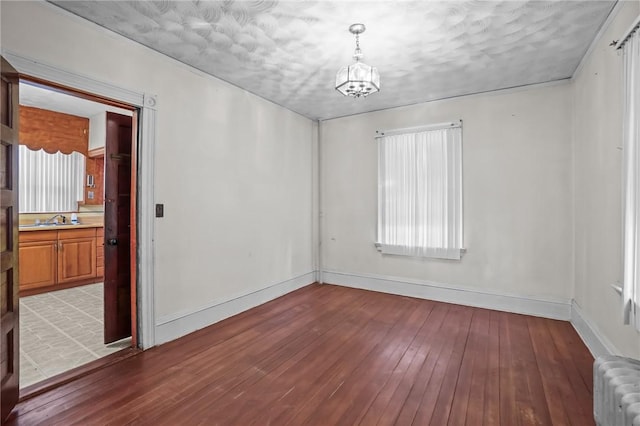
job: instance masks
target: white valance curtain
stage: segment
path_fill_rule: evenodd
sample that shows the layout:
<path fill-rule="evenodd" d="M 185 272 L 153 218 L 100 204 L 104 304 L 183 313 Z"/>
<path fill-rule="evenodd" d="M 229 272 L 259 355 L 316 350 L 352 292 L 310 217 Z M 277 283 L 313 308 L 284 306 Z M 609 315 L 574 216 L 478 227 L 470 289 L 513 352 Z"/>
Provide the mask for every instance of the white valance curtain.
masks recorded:
<path fill-rule="evenodd" d="M 19 204 L 21 213 L 50 212 L 67 212 L 78 211 L 78 202 L 84 200 L 85 156 L 76 152 L 67 155 L 59 152 L 52 154 L 47 153 L 42 149 L 34 151 L 23 145 L 19 145 Z"/>
<path fill-rule="evenodd" d="M 640 331 L 640 312 L 637 308 L 640 304 L 640 153 L 640 35 L 637 27 L 635 32 L 627 38 L 623 46 L 624 68 L 624 94 L 625 98 L 624 121 L 624 140 L 623 144 L 625 192 L 624 197 L 624 269 L 623 278 L 624 316 L 626 324 L 632 324 Z"/>
<path fill-rule="evenodd" d="M 452 259 L 460 259 L 462 246 L 462 130 L 460 126 L 450 127 L 378 137 L 378 240 L 376 245 L 382 253 L 413 256 Z"/>

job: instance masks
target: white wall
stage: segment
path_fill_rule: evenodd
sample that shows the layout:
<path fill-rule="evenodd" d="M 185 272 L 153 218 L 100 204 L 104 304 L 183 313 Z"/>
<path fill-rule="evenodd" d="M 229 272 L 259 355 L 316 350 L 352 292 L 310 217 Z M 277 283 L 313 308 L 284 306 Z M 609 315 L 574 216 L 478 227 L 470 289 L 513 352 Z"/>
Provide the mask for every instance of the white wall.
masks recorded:
<path fill-rule="evenodd" d="M 575 197 L 575 281 L 574 298 L 586 318 L 614 352 L 640 358 L 640 337 L 631 327 L 622 325 L 621 299 L 609 286 L 622 280 L 622 235 L 621 231 L 622 155 L 620 148 L 622 141 L 622 56 L 609 43 L 620 38 L 640 12 L 639 1 L 623 2 L 622 7 L 593 50 L 573 83 L 575 133 L 574 137 Z"/>
<path fill-rule="evenodd" d="M 312 245 L 312 147 L 315 127 L 312 121 L 219 80 L 211 77 L 42 2 L 1 2 L 1 46 L 3 50 L 125 88 L 158 95 L 158 110 L 155 185 L 144 190 L 155 191 L 156 202 L 165 203 L 165 217 L 155 222 L 155 295 L 156 319 L 159 324 L 175 321 L 196 312 L 200 315 L 213 305 L 313 272 Z M 186 321 L 161 336 L 160 341 L 172 338 L 191 330 L 197 323 Z M 314 277 L 310 275 L 302 279 L 312 283 Z M 200 317 L 199 326 L 207 323 Z"/>
<path fill-rule="evenodd" d="M 571 85 L 565 82 L 554 85 L 511 91 L 496 92 L 433 102 L 330 120 L 321 123 L 322 266 L 324 270 L 367 277 L 392 277 L 398 281 L 423 283 L 487 293 L 558 302 L 567 305 L 571 297 L 572 265 Z M 461 261 L 425 260 L 405 257 L 381 255 L 374 246 L 376 231 L 377 160 L 375 131 L 436 123 L 463 119 L 464 243 L 468 250 Z M 336 278 L 336 274 L 327 274 L 329 281 Z"/>
<path fill-rule="evenodd" d="M 88 150 L 90 151 L 94 149 L 103 148 L 106 142 L 106 112 L 101 112 L 94 115 L 89 118 L 89 139 Z"/>

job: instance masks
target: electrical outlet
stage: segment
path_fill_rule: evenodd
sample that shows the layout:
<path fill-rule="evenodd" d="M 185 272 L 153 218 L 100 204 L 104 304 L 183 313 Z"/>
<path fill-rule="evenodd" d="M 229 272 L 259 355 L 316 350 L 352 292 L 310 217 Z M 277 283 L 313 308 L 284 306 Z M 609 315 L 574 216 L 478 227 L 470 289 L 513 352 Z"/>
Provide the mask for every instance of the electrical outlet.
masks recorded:
<path fill-rule="evenodd" d="M 164 216 L 164 205 L 162 204 L 156 204 L 155 209 L 155 216 L 158 218 L 160 218 Z"/>
<path fill-rule="evenodd" d="M 87 196 L 89 200 L 93 200 L 94 198 L 94 191 L 88 191 Z"/>

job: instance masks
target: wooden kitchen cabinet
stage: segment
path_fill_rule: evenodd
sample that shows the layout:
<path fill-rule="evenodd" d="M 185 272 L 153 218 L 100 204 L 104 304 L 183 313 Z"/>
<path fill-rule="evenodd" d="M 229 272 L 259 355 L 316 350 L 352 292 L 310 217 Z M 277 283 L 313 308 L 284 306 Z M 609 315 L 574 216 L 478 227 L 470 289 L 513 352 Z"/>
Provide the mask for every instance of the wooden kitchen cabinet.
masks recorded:
<path fill-rule="evenodd" d="M 42 287 L 52 286 L 56 283 L 57 261 L 57 233 L 48 231 L 37 231 L 26 234 L 20 233 L 19 261 L 20 267 L 20 290 L 27 290 Z"/>
<path fill-rule="evenodd" d="M 61 284 L 75 281 L 88 279 L 96 277 L 96 232 L 95 228 L 84 228 L 86 229 L 62 230 L 58 231 L 58 272 L 57 283 Z"/>
<path fill-rule="evenodd" d="M 98 246 L 97 248 L 96 228 L 34 231 L 19 232 L 20 291 L 22 296 L 32 294 L 96 282 L 103 276 L 97 274 Z M 101 233 L 103 228 L 99 228 Z"/>

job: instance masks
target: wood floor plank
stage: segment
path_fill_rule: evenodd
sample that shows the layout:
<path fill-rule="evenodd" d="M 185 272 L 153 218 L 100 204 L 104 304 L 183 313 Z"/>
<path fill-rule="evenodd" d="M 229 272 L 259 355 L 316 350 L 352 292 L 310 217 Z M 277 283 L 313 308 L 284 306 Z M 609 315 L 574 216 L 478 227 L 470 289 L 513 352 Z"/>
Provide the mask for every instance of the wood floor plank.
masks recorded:
<path fill-rule="evenodd" d="M 330 378 L 336 376 L 335 368 L 346 357 L 357 359 L 361 357 L 373 347 L 378 338 L 378 334 L 384 332 L 380 325 L 387 321 L 393 321 L 401 312 L 399 304 L 388 304 L 374 308 L 374 304 L 368 304 L 366 309 L 369 320 L 362 326 L 347 322 L 343 323 L 331 340 L 319 346 L 305 358 L 299 360 L 289 368 L 277 371 L 264 377 L 259 386 L 250 390 L 255 399 L 261 401 L 258 406 L 264 410 L 280 398 L 285 398 L 289 401 L 297 400 L 297 397 L 308 395 L 309 390 L 316 386 L 319 381 L 324 377 L 326 382 L 330 382 Z M 246 399 L 235 405 L 238 412 L 225 410 L 225 414 L 236 424 L 249 424 L 251 419 L 247 419 L 246 409 L 253 405 L 251 400 Z M 283 375 L 287 370 L 291 370 L 284 378 Z M 268 397 L 264 396 L 268 391 Z M 289 391 L 295 387 L 294 391 Z"/>
<path fill-rule="evenodd" d="M 391 377 L 384 389 L 380 391 L 359 423 L 363 425 L 371 425 L 376 424 L 387 425 L 395 423 L 408 395 L 412 389 L 418 373 L 432 349 L 436 336 L 442 325 L 450 306 L 445 304 L 435 304 L 432 308 L 429 316 L 419 334 L 407 351 L 392 373 Z"/>
<path fill-rule="evenodd" d="M 501 424 L 510 425 L 514 425 L 519 424 L 518 409 L 516 402 L 516 387 L 524 384 L 516 381 L 515 363 L 512 351 L 513 344 L 510 331 L 508 325 L 510 314 L 498 313 L 499 339 L 498 355 L 499 359 L 499 396 L 500 416 Z"/>
<path fill-rule="evenodd" d="M 456 324 L 456 328 L 448 338 L 452 342 L 451 351 L 443 353 L 437 363 L 429 384 L 423 396 L 413 421 L 412 425 L 437 424 L 448 424 L 452 404 L 457 384 L 460 378 L 462 361 L 465 350 L 474 309 L 460 306 L 456 307 L 457 313 L 452 323 Z"/>
<path fill-rule="evenodd" d="M 314 424 L 312 417 L 317 410 L 321 410 L 342 401 L 339 392 L 344 385 L 348 386 L 352 375 L 360 365 L 388 334 L 396 322 L 405 315 L 407 310 L 402 308 L 406 303 L 400 305 L 395 305 L 389 310 L 375 316 L 375 320 L 370 322 L 370 326 L 363 329 L 353 341 L 342 340 L 343 349 L 348 356 L 335 359 L 329 355 L 333 362 L 324 372 L 321 381 L 319 376 L 312 376 L 312 380 L 304 380 L 299 392 L 288 396 L 284 403 L 290 404 L 293 409 L 289 420 L 285 422 L 282 416 L 274 418 L 276 424 L 290 424 L 294 425 L 306 423 Z M 354 364 L 358 366 L 354 370 Z"/>
<path fill-rule="evenodd" d="M 390 357 L 391 362 L 384 368 L 389 374 L 382 376 L 371 393 L 359 395 L 360 402 L 354 404 L 354 409 L 348 412 L 348 415 L 341 418 L 341 422 L 351 424 L 372 424 L 379 419 L 412 364 L 418 364 L 415 358 L 422 359 L 418 355 L 419 350 L 423 347 L 430 330 L 429 324 L 437 320 L 437 314 L 433 310 L 439 305 L 435 303 L 429 304 L 420 303 L 425 306 L 419 308 L 416 312 L 420 315 L 405 332 L 405 340 L 403 344 L 397 346 L 398 358 Z"/>
<path fill-rule="evenodd" d="M 484 402 L 485 394 L 484 389 L 488 373 L 488 344 L 490 311 L 476 310 L 473 315 L 459 377 L 457 383 L 449 420 L 449 424 L 456 425 L 481 425 L 484 414 Z"/>
<path fill-rule="evenodd" d="M 420 410 L 420 417 L 427 425 L 435 408 L 445 376 L 448 367 L 454 353 L 455 347 L 459 340 L 460 331 L 465 327 L 460 325 L 466 323 L 471 311 L 466 307 L 450 305 L 446 317 L 441 324 L 433 340 L 427 343 L 430 350 L 417 375 L 417 379 L 411 383 L 411 389 L 396 420 L 396 424 L 412 424 Z M 457 371 L 455 377 L 450 379 L 457 380 Z"/>
<path fill-rule="evenodd" d="M 554 354 L 555 348 L 548 343 L 552 340 L 545 325 L 545 321 L 532 317 L 527 319 L 534 351 L 537 359 L 549 411 L 554 425 L 570 425 L 570 415 L 568 411 L 572 402 L 565 399 L 570 393 L 570 385 L 566 380 L 567 378 L 563 371 L 558 357 Z"/>
<path fill-rule="evenodd" d="M 484 388 L 484 404 L 482 424 L 486 426 L 505 424 L 501 422 L 500 401 L 500 325 L 500 313 L 495 311 L 489 311 L 489 320 L 487 342 L 487 364 L 488 372 Z M 475 426 L 476 424 L 467 423 L 471 426 Z"/>
<path fill-rule="evenodd" d="M 330 424 L 357 424 L 377 395 L 389 380 L 392 371 L 396 368 L 402 357 L 423 326 L 430 313 L 429 309 L 419 309 L 417 305 L 413 311 L 403 310 L 407 313 L 411 311 L 411 315 L 403 315 L 393 326 L 386 335 L 380 339 L 376 347 L 365 358 L 360 361 L 358 366 L 351 374 L 349 380 L 338 389 L 332 397 L 334 404 L 322 404 L 322 410 L 316 411 L 315 420 L 326 418 Z"/>
<path fill-rule="evenodd" d="M 145 425 L 373 425 L 466 425 L 592 424 L 591 356 L 569 323 L 519 315 L 316 283 L 167 344 L 156 347 L 19 404 L 7 425 L 61 424 L 66 425 L 140 424 Z"/>
<path fill-rule="evenodd" d="M 552 424 L 549 409 L 546 400 L 541 375 L 533 347 L 527 321 L 527 317 L 522 315 L 510 315 L 507 322 L 510 335 L 513 375 L 517 384 L 514 389 L 520 425 L 543 425 Z"/>
<path fill-rule="evenodd" d="M 551 335 L 564 365 L 573 370 L 576 375 L 580 377 L 581 382 L 589 394 L 593 394 L 593 359 L 585 344 L 579 337 L 569 322 L 563 321 L 552 321 L 547 324 Z M 580 385 L 577 380 L 571 382 L 578 389 Z"/>
<path fill-rule="evenodd" d="M 537 356 L 548 405 L 553 423 L 560 425 L 567 424 L 588 425 L 593 423 L 592 414 L 592 409 L 573 404 L 573 399 L 577 396 L 581 399 L 589 399 L 593 397 L 590 390 L 585 384 L 574 362 L 572 357 L 568 356 L 568 350 L 563 339 L 555 340 L 551 329 L 555 328 L 554 323 L 560 321 L 546 320 L 539 318 L 529 317 L 528 321 L 533 345 Z"/>

